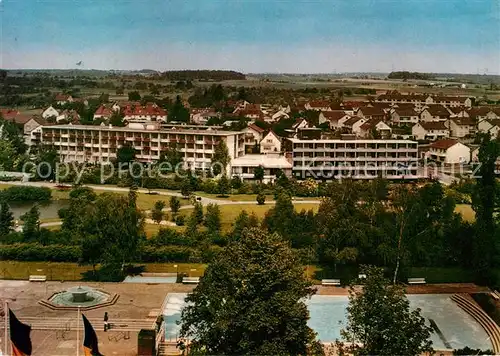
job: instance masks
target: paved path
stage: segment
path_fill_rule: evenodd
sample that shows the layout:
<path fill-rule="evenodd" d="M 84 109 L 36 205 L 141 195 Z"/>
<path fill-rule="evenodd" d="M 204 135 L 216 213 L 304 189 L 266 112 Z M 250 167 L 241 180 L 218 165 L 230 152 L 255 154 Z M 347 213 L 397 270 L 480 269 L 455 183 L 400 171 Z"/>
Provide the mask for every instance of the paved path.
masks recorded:
<path fill-rule="evenodd" d="M 204 205 L 211 204 L 226 205 L 257 205 L 255 201 L 234 201 L 222 199 L 217 199 L 200 196 L 195 197 Z M 8 182 L 12 185 L 26 186 L 47 187 L 53 189 L 57 189 L 57 183 L 41 182 Z M 97 190 L 101 190 L 113 192 L 128 192 L 129 188 L 101 185 L 82 185 Z M 159 190 L 152 190 L 158 195 L 183 197 L 181 193 Z M 293 204 L 319 204 L 319 200 L 293 200 Z M 45 228 L 49 227 L 62 225 L 62 221 L 56 221 L 54 222 L 41 223 L 40 226 Z M 176 226 L 175 223 L 168 221 L 162 221 L 161 225 Z M 140 188 L 136 191 L 143 194 L 147 194 L 151 192 L 146 189 Z M 181 210 L 190 209 L 194 206 L 190 204 L 188 205 L 184 205 L 180 207 Z M 274 205 L 277 201 L 271 200 L 264 203 L 267 205 Z M 146 224 L 155 224 L 155 222 L 151 219 L 146 219 Z M 15 228 L 15 231 L 22 232 L 22 225 Z M 164 207 L 163 211 L 168 212 L 172 209 Z M 145 210 L 144 213 L 150 213 L 150 210 Z"/>

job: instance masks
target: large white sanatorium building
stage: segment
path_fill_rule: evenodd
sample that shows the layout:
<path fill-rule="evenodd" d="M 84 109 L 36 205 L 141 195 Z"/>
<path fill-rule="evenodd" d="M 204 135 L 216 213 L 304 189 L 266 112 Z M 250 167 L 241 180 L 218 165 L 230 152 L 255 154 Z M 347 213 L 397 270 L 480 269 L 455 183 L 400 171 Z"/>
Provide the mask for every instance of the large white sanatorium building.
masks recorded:
<path fill-rule="evenodd" d="M 62 162 L 82 162 L 103 163 L 115 159 L 118 148 L 128 142 L 136 151 L 136 160 L 144 162 L 152 162 L 160 159 L 160 153 L 174 145 L 184 154 L 184 162 L 192 168 L 209 168 L 216 144 L 225 140 L 231 159 L 244 155 L 244 133 L 209 129 L 205 127 L 193 128 L 182 128 L 160 129 L 159 125 L 149 124 L 131 124 L 127 127 L 71 125 L 42 126 L 40 143 L 44 144 L 53 145 L 58 151 Z"/>
<path fill-rule="evenodd" d="M 408 140 L 342 140 L 338 139 L 308 140 L 290 139 L 292 146 L 293 163 L 292 172 L 297 179 L 311 178 L 316 179 L 336 179 L 342 177 L 351 177 L 355 179 L 371 179 L 381 176 L 390 179 L 406 179 L 417 178 L 418 148 L 417 142 Z"/>

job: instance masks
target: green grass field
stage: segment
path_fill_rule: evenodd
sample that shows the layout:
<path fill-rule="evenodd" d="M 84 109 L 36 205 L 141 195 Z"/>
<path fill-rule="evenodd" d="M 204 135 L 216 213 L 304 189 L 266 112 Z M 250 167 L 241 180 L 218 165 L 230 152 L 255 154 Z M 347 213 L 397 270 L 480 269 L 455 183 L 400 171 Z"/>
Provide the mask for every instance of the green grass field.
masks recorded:
<path fill-rule="evenodd" d="M 7 279 L 28 279 L 30 275 L 46 275 L 48 280 L 63 280 L 65 281 L 80 280 L 83 273 L 92 270 L 92 266 L 80 266 L 75 263 L 37 262 L 1 261 L 0 262 L 0 278 Z M 201 276 L 205 272 L 206 264 L 174 263 L 149 263 L 147 264 L 136 264 L 145 266 L 145 271 L 152 273 L 173 273 L 180 272 L 185 273 L 191 276 Z"/>

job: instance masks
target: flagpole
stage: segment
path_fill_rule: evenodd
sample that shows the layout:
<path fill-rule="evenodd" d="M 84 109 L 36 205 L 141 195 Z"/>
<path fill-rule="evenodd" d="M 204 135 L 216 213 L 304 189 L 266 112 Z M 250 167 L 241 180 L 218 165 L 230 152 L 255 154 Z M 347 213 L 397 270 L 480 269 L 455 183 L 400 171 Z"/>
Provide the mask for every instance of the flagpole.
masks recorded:
<path fill-rule="evenodd" d="M 78 306 L 77 313 L 78 313 L 77 318 L 77 349 L 77 356 L 79 356 L 79 350 L 80 346 L 79 341 L 79 326 L 80 310 L 80 306 Z"/>

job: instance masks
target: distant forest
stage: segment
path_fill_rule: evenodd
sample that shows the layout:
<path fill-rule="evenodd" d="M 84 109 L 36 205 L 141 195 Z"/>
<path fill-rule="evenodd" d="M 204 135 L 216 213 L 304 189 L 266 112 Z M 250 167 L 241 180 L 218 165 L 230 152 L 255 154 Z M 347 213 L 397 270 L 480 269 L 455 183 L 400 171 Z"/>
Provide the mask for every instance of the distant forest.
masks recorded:
<path fill-rule="evenodd" d="M 165 79 L 174 81 L 189 80 L 202 80 L 211 81 L 234 80 L 245 80 L 246 78 L 244 74 L 235 71 L 217 70 L 183 70 L 181 71 L 171 71 L 163 72 L 160 76 Z"/>
<path fill-rule="evenodd" d="M 404 71 L 394 71 L 396 72 L 392 72 L 388 75 L 388 79 L 401 79 L 405 80 L 410 79 L 425 80 L 429 80 L 434 79 L 434 75 L 427 73 L 414 72 Z"/>

